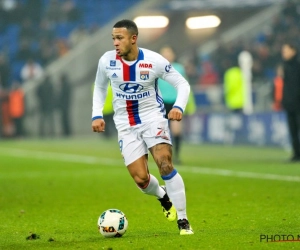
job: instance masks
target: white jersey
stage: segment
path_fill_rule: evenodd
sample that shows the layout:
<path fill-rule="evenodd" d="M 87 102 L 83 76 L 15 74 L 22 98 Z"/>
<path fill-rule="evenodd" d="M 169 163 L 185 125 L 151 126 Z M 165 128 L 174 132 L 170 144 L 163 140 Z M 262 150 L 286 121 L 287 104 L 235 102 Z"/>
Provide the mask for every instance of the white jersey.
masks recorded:
<path fill-rule="evenodd" d="M 165 115 L 165 110 L 162 97 L 158 87 L 158 78 L 161 78 L 173 85 L 177 90 L 178 95 L 174 107 L 178 107 L 183 112 L 186 106 L 189 97 L 190 87 L 185 78 L 173 68 L 169 62 L 163 57 L 157 53 L 149 50 L 140 48 L 138 57 L 136 61 L 132 62 L 125 61 L 117 55 L 115 50 L 106 52 L 100 59 L 96 76 L 93 100 L 93 106 L 92 119 L 103 118 L 102 112 L 107 92 L 107 87 L 110 81 L 112 87 L 113 95 L 113 105 L 115 113 L 114 120 L 117 130 L 123 130 L 136 125 L 152 121 Z"/>

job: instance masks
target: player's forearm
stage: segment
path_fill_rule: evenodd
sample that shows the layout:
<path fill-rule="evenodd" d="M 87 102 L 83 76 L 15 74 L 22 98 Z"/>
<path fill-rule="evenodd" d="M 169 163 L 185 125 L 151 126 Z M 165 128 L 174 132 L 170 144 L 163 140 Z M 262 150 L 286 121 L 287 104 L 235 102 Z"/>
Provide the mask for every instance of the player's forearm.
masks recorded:
<path fill-rule="evenodd" d="M 105 86 L 101 86 L 100 84 L 95 84 L 95 86 L 93 96 L 93 103 L 92 112 L 92 116 L 93 120 L 95 117 L 103 117 L 103 109 L 107 93 L 107 86 L 105 89 Z"/>
<path fill-rule="evenodd" d="M 108 81 L 109 81 L 106 76 L 105 71 L 103 71 L 104 67 L 103 58 L 100 58 L 96 75 L 94 90 L 93 95 L 93 100 L 92 115 L 92 119 L 94 119 L 98 117 L 103 117 L 103 109 L 107 93 Z"/>
<path fill-rule="evenodd" d="M 175 102 L 173 106 L 175 106 L 181 109 L 181 110 L 183 113 L 187 104 L 190 92 L 190 86 L 187 81 L 186 81 L 177 85 L 176 90 L 177 88 L 177 97 Z"/>
<path fill-rule="evenodd" d="M 177 91 L 177 97 L 175 102 L 174 105 L 175 106 L 181 109 L 182 113 L 184 111 L 188 101 L 190 90 L 190 86 L 186 79 L 181 75 L 178 73 L 174 71 L 175 72 L 171 72 L 166 76 L 165 80 L 167 81 L 175 87 Z"/>

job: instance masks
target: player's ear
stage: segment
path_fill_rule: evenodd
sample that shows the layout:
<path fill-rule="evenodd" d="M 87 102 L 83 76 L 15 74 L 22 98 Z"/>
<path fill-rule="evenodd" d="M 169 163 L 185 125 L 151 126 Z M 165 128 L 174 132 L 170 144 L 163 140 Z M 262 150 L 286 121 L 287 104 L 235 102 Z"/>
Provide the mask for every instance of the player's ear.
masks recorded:
<path fill-rule="evenodd" d="M 132 44 L 135 44 L 137 40 L 137 35 L 132 35 L 131 40 L 132 40 Z"/>

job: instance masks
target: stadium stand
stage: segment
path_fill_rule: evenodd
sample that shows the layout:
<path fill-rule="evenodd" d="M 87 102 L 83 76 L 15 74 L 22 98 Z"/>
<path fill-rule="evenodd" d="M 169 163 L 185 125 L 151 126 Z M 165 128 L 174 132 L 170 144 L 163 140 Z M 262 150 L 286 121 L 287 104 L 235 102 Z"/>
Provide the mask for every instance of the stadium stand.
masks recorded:
<path fill-rule="evenodd" d="M 172 2 L 185 2 L 183 6 L 186 10 L 188 2 L 201 4 L 205 2 L 209 4 L 209 12 L 225 2 L 217 1 L 164 1 L 108 0 L 81 0 L 7 0 L 7 2 L 16 2 L 7 9 L 1 6 L 0 11 L 0 53 L 7 56 L 10 75 L 10 84 L 16 79 L 20 79 L 20 72 L 28 57 L 33 58 L 45 68 L 45 72 L 54 76 L 54 83 L 59 75 L 63 73 L 69 74 L 72 82 L 76 82 L 75 94 L 76 104 L 74 117 L 81 121 L 85 120 L 89 121 L 90 114 L 86 111 L 90 106 L 90 91 L 95 72 L 95 68 L 100 55 L 105 51 L 111 48 L 110 38 L 111 26 L 114 21 L 125 13 L 127 18 L 142 14 L 163 13 L 169 16 L 170 22 L 168 29 L 153 40 L 150 35 L 144 32 L 141 37 L 139 45 L 157 51 L 162 45 L 173 43 L 179 57 L 186 65 L 190 81 L 195 89 L 203 82 L 207 82 L 220 88 L 223 74 L 229 59 L 234 58 L 241 49 L 250 49 L 255 61 L 254 74 L 256 80 L 270 81 L 274 74 L 274 61 L 280 61 L 278 47 L 283 37 L 289 35 L 299 40 L 299 23 L 297 19 L 299 4 L 295 1 L 287 1 L 287 4 L 278 15 L 273 15 L 267 27 L 263 25 L 256 28 L 260 30 L 246 40 L 236 39 L 236 42 L 226 41 L 212 53 L 200 54 L 197 50 L 204 42 L 211 43 L 209 36 L 204 35 L 188 37 L 184 25 L 180 23 L 187 14 L 171 7 Z M 214 33 L 217 40 L 221 31 L 229 30 L 231 25 L 239 26 L 235 18 L 243 16 L 247 19 L 271 6 L 274 0 L 262 1 L 257 1 L 258 7 L 252 7 L 253 1 L 246 1 L 226 0 L 228 5 L 221 17 L 225 19 L 223 26 Z M 201 106 L 202 111 L 211 106 L 214 99 L 220 111 L 222 94 L 218 94 L 212 89 L 208 89 L 203 92 L 195 91 L 197 104 Z M 36 111 L 36 103 L 33 89 L 40 83 L 31 81 L 25 88 L 29 116 Z M 236 12 L 232 5 L 234 1 L 239 3 L 239 8 L 247 9 L 246 14 Z M 80 133 L 86 128 L 81 122 L 73 122 L 78 126 L 75 130 Z M 31 17 L 29 21 L 23 22 L 25 15 Z M 33 9 L 41 9 L 34 13 Z M 197 13 L 197 9 L 193 8 L 194 13 Z M 246 2 L 246 7 L 240 4 Z M 35 130 L 30 127 L 32 134 Z M 278 0 L 277 2 L 286 2 L 283 0 Z M 279 4 L 278 10 L 283 7 Z M 151 42 L 146 43 L 149 37 Z M 21 35 L 26 37 L 21 40 Z M 202 9 L 200 13 L 206 13 Z M 88 83 L 85 87 L 82 83 Z M 147 40 L 142 40 L 144 36 Z M 232 20 L 228 21 L 227 17 Z M 79 42 L 81 46 L 77 46 Z M 84 114 L 84 118 L 80 117 Z"/>
<path fill-rule="evenodd" d="M 1 2 L 0 9 L 0 53 L 6 55 L 11 69 L 11 73 L 8 86 L 15 79 L 20 80 L 20 71 L 26 60 L 30 58 L 34 58 L 38 62 L 44 67 L 60 56 L 65 54 L 70 48 L 69 38 L 72 32 L 80 26 L 87 30 L 88 35 L 98 28 L 106 24 L 113 17 L 111 13 L 118 15 L 139 1 L 133 0 L 124 1 L 118 0 L 113 1 L 105 0 L 101 1 L 93 0 L 87 0 L 83 1 L 75 0 L 19 0 L 6 0 Z M 118 7 L 122 4 L 122 8 Z"/>
<path fill-rule="evenodd" d="M 212 55 L 212 60 L 217 69 L 219 75 L 222 79 L 224 72 L 233 61 L 236 60 L 238 54 L 243 50 L 248 50 L 252 55 L 254 59 L 253 74 L 253 82 L 262 82 L 274 80 L 276 67 L 281 62 L 280 48 L 284 40 L 293 41 L 298 45 L 300 41 L 300 24 L 299 20 L 300 8 L 300 1 L 288 1 L 280 13 L 274 17 L 271 24 L 267 26 L 263 26 L 260 31 L 256 34 L 254 38 L 242 41 L 240 40 L 223 45 L 216 50 Z"/>

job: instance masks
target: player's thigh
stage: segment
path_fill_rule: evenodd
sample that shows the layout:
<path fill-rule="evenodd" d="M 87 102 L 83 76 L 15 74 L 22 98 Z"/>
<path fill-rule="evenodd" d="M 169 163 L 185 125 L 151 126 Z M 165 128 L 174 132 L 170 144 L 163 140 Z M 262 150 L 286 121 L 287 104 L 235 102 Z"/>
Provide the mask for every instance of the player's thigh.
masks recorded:
<path fill-rule="evenodd" d="M 147 165 L 148 159 L 148 155 L 144 155 L 142 156 L 127 166 L 127 168 L 131 176 L 138 185 L 142 187 L 148 184 L 149 175 L 148 164 Z"/>
<path fill-rule="evenodd" d="M 135 130 L 132 130 L 128 131 L 124 131 L 118 132 L 118 136 L 119 146 L 125 165 L 128 166 L 143 156 L 148 154 L 148 151 L 147 146 L 144 141 L 143 141 Z"/>
<path fill-rule="evenodd" d="M 172 145 L 170 137 L 170 133 L 168 124 L 168 120 L 164 118 L 160 118 L 162 119 L 157 119 L 150 124 L 147 128 L 147 130 L 143 133 L 143 137 L 156 163 L 159 169 L 161 175 L 166 175 L 170 173 L 173 169 L 172 162 Z"/>

